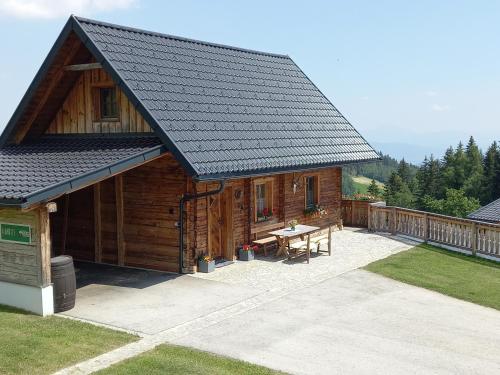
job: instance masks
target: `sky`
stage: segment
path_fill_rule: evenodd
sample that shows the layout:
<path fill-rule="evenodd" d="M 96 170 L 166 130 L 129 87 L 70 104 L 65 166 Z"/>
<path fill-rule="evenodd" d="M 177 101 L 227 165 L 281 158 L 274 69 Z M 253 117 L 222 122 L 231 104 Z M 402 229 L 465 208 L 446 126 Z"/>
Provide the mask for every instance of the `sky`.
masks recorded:
<path fill-rule="evenodd" d="M 0 0 L 0 33 L 1 37 L 0 82 L 0 131 L 5 126 L 70 14 L 181 36 L 253 49 L 289 55 L 371 144 L 385 152 L 417 162 L 430 153 L 440 156 L 446 147 L 468 139 L 472 134 L 484 150 L 494 140 L 500 140 L 500 1 L 321 1 L 289 1 L 171 0 Z"/>

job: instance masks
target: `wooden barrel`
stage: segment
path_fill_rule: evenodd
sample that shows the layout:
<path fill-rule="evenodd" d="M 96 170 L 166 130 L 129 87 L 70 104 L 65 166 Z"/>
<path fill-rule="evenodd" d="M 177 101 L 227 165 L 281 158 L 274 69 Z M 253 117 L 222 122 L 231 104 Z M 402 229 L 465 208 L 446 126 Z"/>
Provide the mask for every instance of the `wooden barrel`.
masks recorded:
<path fill-rule="evenodd" d="M 73 308 L 75 304 L 76 292 L 76 279 L 72 256 L 63 255 L 51 258 L 51 279 L 53 284 L 54 302 L 54 312 L 61 312 L 69 310 Z"/>

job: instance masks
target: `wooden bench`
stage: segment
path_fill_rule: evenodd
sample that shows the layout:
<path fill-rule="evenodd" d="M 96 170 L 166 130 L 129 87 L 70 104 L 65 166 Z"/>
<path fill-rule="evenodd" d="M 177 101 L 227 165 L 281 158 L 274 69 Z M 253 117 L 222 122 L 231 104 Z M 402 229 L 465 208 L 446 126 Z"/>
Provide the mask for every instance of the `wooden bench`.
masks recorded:
<path fill-rule="evenodd" d="M 330 227 L 320 229 L 319 231 L 315 232 L 310 235 L 310 242 L 309 246 L 316 246 L 316 251 L 319 255 L 320 252 L 326 252 L 331 257 L 331 252 L 332 242 L 331 238 L 333 229 L 331 225 Z M 302 241 L 298 241 L 294 242 L 289 245 L 291 249 L 298 251 L 303 250 L 307 250 L 308 245 L 306 240 Z M 327 250 L 321 250 L 321 245 L 327 244 Z M 338 225 L 340 231 L 342 226 Z"/>
<path fill-rule="evenodd" d="M 267 249 L 269 245 L 275 245 L 277 240 L 275 236 L 269 236 L 268 232 L 286 227 L 284 222 L 276 222 L 274 223 L 266 224 L 262 224 L 251 227 L 250 234 L 254 238 L 251 242 L 262 247 L 264 251 L 264 255 L 267 256 Z"/>

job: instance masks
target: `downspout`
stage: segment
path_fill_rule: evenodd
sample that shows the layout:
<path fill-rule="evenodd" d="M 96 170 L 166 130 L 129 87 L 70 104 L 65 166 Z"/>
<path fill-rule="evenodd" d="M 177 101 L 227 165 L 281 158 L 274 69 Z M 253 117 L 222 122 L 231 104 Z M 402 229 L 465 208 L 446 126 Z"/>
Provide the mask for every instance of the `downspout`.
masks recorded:
<path fill-rule="evenodd" d="M 184 208 L 185 202 L 195 199 L 202 198 L 221 193 L 224 189 L 225 184 L 225 180 L 219 180 L 219 187 L 215 190 L 205 192 L 197 194 L 184 194 L 181 198 L 179 202 L 179 273 L 183 274 L 184 254 Z"/>

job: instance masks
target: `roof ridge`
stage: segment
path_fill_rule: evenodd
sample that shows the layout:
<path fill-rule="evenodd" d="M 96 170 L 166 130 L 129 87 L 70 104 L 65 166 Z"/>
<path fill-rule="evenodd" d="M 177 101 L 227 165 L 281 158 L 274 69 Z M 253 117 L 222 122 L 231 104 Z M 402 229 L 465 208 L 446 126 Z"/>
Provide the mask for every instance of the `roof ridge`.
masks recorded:
<path fill-rule="evenodd" d="M 258 55 L 290 59 L 289 55 L 261 51 L 212 42 L 205 41 L 158 32 L 137 28 L 91 19 L 72 15 L 73 18 L 78 22 L 88 23 L 111 28 L 119 29 L 142 34 L 161 37 L 190 43 L 199 44 L 207 46 L 249 53 Z"/>

